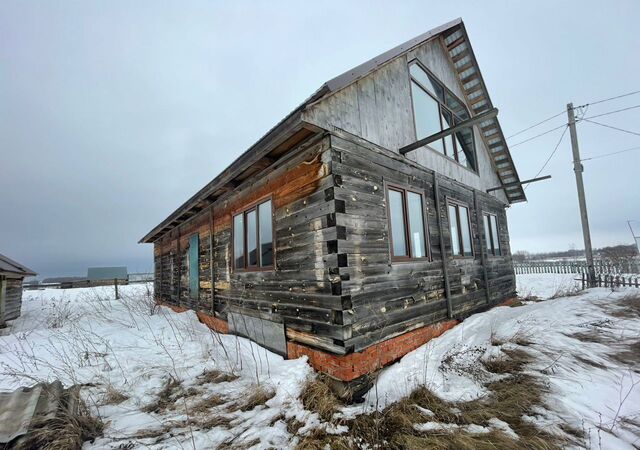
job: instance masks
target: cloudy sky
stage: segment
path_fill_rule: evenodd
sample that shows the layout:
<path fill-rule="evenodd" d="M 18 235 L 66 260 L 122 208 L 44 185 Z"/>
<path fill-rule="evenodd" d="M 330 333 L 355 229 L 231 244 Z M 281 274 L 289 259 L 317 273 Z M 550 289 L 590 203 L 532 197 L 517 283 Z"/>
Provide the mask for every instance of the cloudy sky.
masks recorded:
<path fill-rule="evenodd" d="M 42 275 L 82 275 L 91 265 L 127 265 L 131 271 L 152 270 L 152 246 L 137 244 L 137 240 L 200 188 L 319 86 L 328 79 L 416 35 L 456 17 L 464 19 L 494 104 L 500 109 L 501 124 L 507 136 L 564 110 L 569 100 L 579 105 L 639 90 L 640 1 L 601 2 L 435 1 L 356 2 L 214 1 L 203 2 L 47 1 L 0 0 L 0 251 L 32 267 Z M 508 214 L 513 250 L 537 251 L 583 247 L 568 133 L 544 172 L 554 179 L 527 188 L 529 203 L 513 205 Z M 585 162 L 585 180 L 594 246 L 631 242 L 626 220 L 640 220 L 640 151 L 633 151 Z M 564 114 L 534 129 L 511 139 L 512 153 L 522 179 L 534 177 L 555 146 L 562 129 L 520 145 L 514 144 L 565 123 Z M 583 158 L 640 146 L 640 136 L 582 122 L 578 129 Z M 640 132 L 640 108 L 593 119 L 619 128 Z M 640 94 L 589 106 L 586 117 L 640 104 Z"/>

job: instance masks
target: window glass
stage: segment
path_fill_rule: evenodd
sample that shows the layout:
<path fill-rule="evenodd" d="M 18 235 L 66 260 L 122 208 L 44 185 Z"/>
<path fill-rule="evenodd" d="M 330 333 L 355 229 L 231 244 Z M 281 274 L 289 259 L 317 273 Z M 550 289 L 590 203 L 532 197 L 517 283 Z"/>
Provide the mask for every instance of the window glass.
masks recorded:
<path fill-rule="evenodd" d="M 455 133 L 458 153 L 457 154 L 457 160 L 463 165 L 475 171 L 476 167 L 473 150 L 473 133 L 472 128 L 465 128 Z"/>
<path fill-rule="evenodd" d="M 493 253 L 493 251 L 491 243 L 491 233 L 489 221 L 489 216 L 485 214 L 484 216 L 483 214 L 484 231 L 486 243 L 486 248 L 489 253 Z"/>
<path fill-rule="evenodd" d="M 195 234 L 189 238 L 188 261 L 189 290 L 189 293 L 190 298 L 198 298 L 199 294 L 199 235 Z"/>
<path fill-rule="evenodd" d="M 468 218 L 468 209 L 462 206 L 458 206 L 460 222 L 459 225 L 462 233 L 462 237 L 463 251 L 464 256 L 472 256 L 472 246 L 471 241 L 470 224 Z"/>
<path fill-rule="evenodd" d="M 430 136 L 441 131 L 439 106 L 438 102 L 429 95 L 414 82 L 411 83 L 414 103 L 414 110 L 417 138 L 420 139 Z M 429 144 L 429 146 L 444 154 L 444 148 L 442 139 Z"/>
<path fill-rule="evenodd" d="M 491 223 L 491 228 L 493 240 L 494 250 L 494 254 L 496 255 L 500 255 L 501 253 L 499 241 L 497 222 L 497 220 L 496 216 L 491 215 L 490 217 Z"/>
<path fill-rule="evenodd" d="M 234 216 L 234 227 L 233 231 L 234 239 L 233 243 L 234 247 L 234 267 L 238 269 L 244 268 L 244 222 L 243 213 L 238 215 Z"/>
<path fill-rule="evenodd" d="M 413 77 L 426 89 L 432 94 L 438 98 L 444 101 L 444 90 L 439 83 L 435 80 L 417 64 L 412 64 L 410 67 L 410 72 Z"/>
<path fill-rule="evenodd" d="M 426 250 L 425 231 L 423 215 L 423 207 L 421 195 L 411 192 L 407 192 L 408 215 L 409 223 L 411 250 L 412 248 L 412 257 L 417 258 L 422 258 L 426 256 Z"/>
<path fill-rule="evenodd" d="M 260 262 L 261 266 L 271 266 L 273 263 L 273 243 L 272 220 L 272 212 L 271 201 L 267 201 L 259 205 L 258 209 L 259 219 L 259 231 L 260 253 Z"/>
<path fill-rule="evenodd" d="M 449 218 L 451 238 L 452 252 L 455 255 L 461 255 L 460 247 L 459 234 L 458 226 L 457 209 L 455 205 L 449 205 Z"/>
<path fill-rule="evenodd" d="M 255 209 L 246 213 L 246 226 L 247 236 L 246 240 L 247 244 L 248 266 L 257 266 L 258 262 L 257 237 L 257 226 L 256 211 Z"/>
<path fill-rule="evenodd" d="M 453 133 L 444 138 L 445 144 L 445 154 L 450 157 L 455 158 L 455 153 Z M 443 109 L 442 112 L 442 123 L 444 130 L 454 126 L 453 118 L 451 113 Z"/>
<path fill-rule="evenodd" d="M 389 199 L 389 210 L 391 227 L 392 249 L 393 256 L 408 256 L 407 251 L 406 234 L 404 216 L 404 207 L 403 196 L 401 192 L 395 190 L 389 189 L 388 193 Z"/>

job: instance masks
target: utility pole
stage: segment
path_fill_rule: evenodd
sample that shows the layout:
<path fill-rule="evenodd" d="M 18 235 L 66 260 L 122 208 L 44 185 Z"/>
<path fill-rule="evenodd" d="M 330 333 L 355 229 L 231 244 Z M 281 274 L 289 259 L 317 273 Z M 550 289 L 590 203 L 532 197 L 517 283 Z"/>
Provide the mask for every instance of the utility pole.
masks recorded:
<path fill-rule="evenodd" d="M 633 221 L 629 220 L 627 222 L 631 232 L 635 244 L 637 248 L 639 253 L 640 253 L 640 235 L 636 235 L 632 227 L 631 222 Z"/>
<path fill-rule="evenodd" d="M 573 104 L 570 102 L 567 106 L 567 110 L 573 155 L 574 171 L 576 179 L 580 211 L 587 264 L 587 279 L 589 287 L 595 287 L 595 273 L 591 240 L 585 195 L 582 173 L 584 169 L 582 164 L 580 158 Z"/>

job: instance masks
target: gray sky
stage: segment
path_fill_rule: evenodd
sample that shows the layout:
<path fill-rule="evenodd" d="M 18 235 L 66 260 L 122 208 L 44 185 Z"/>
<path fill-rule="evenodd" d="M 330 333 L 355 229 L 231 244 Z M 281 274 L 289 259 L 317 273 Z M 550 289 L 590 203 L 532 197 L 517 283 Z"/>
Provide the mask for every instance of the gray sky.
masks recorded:
<path fill-rule="evenodd" d="M 416 35 L 459 16 L 463 17 L 494 104 L 499 108 L 502 127 L 507 136 L 563 110 L 569 100 L 578 105 L 640 89 L 640 32 L 640 1 L 521 2 L 343 2 L 161 2 L 1 1 L 0 8 L 0 250 L 46 276 L 84 274 L 89 265 L 127 265 L 132 270 L 152 270 L 152 245 L 139 245 L 136 241 L 218 173 L 277 122 L 328 79 Z M 544 173 L 554 175 L 551 181 L 531 185 L 527 190 L 529 203 L 513 205 L 508 214 L 513 250 L 537 251 L 583 247 L 568 134 Z M 585 184 L 595 246 L 632 242 L 625 220 L 640 219 L 640 152 L 585 162 Z M 578 129 L 583 158 L 640 145 L 640 138 L 583 122 Z M 522 179 L 534 177 L 560 137 L 561 129 L 511 150 Z M 640 133 L 640 108 L 594 120 Z M 640 94 L 589 107 L 587 116 L 640 104 Z M 562 116 L 508 141 L 513 144 L 559 125 L 566 119 Z"/>

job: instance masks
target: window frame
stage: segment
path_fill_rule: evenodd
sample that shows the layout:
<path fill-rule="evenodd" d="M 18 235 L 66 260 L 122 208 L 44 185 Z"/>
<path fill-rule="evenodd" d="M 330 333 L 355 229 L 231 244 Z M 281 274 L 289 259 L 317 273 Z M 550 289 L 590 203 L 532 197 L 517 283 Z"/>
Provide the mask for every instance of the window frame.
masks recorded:
<path fill-rule="evenodd" d="M 448 208 L 451 206 L 455 207 L 456 215 L 456 220 L 458 235 L 458 239 L 460 248 L 458 249 L 461 253 L 454 252 L 453 245 L 453 241 L 451 235 L 450 236 L 452 258 L 475 258 L 474 239 L 471 218 L 471 212 L 469 204 L 451 198 L 447 198 L 446 200 L 448 224 L 450 235 L 451 233 L 451 216 Z M 467 212 L 467 224 L 469 232 L 470 243 L 471 251 L 471 255 L 465 255 L 464 250 L 464 244 L 459 210 L 460 206 L 466 208 Z"/>
<path fill-rule="evenodd" d="M 245 206 L 232 211 L 231 214 L 231 237 L 230 241 L 231 251 L 230 266 L 232 272 L 262 272 L 275 270 L 276 264 L 276 242 L 274 208 L 273 195 L 268 195 L 252 202 Z M 272 251 L 273 255 L 271 264 L 267 266 L 262 266 L 261 261 L 262 257 L 261 253 L 260 234 L 260 221 L 258 209 L 260 205 L 270 201 L 271 203 L 271 223 Z M 249 266 L 249 257 L 247 223 L 247 214 L 255 210 L 256 222 L 255 229 L 258 265 Z M 237 268 L 235 262 L 235 217 L 243 215 L 243 230 L 244 268 Z"/>
<path fill-rule="evenodd" d="M 409 89 L 410 92 L 415 141 L 418 140 L 417 130 L 418 130 L 415 111 L 415 98 L 411 87 L 411 83 L 415 83 L 423 92 L 431 97 L 438 105 L 440 128 L 441 132 L 452 127 L 450 126 L 444 128 L 443 119 L 443 110 L 450 114 L 454 125 L 459 121 L 465 120 L 456 114 L 452 110 L 445 102 L 433 95 L 428 88 L 421 83 L 418 79 L 411 74 L 411 66 L 416 65 L 435 81 L 443 89 L 444 93 L 449 95 L 461 104 L 466 110 L 469 117 L 471 117 L 470 110 L 464 101 L 463 101 L 448 88 L 428 69 L 416 58 L 408 62 L 408 72 L 410 84 Z M 458 141 L 455 133 L 450 134 L 453 144 L 453 154 L 452 156 L 447 153 L 448 146 L 446 138 L 441 139 L 444 152 L 439 151 L 429 144 L 424 146 L 438 154 L 444 156 L 455 163 L 477 175 L 479 175 L 475 133 L 475 126 L 470 124 L 472 151 L 475 168 L 464 165 L 460 161 L 459 152 L 465 152 L 461 149 L 458 149 Z"/>
<path fill-rule="evenodd" d="M 387 219 L 389 230 L 389 251 L 391 262 L 395 263 L 399 262 L 432 261 L 429 234 L 426 211 L 426 196 L 423 190 L 414 188 L 410 186 L 397 183 L 390 183 L 385 181 L 384 183 Z M 408 197 L 407 192 L 411 192 L 420 196 L 422 205 L 421 211 L 425 244 L 425 256 L 421 257 L 413 257 L 413 249 L 411 245 L 411 234 L 409 218 Z M 402 193 L 403 207 L 403 217 L 405 240 L 407 252 L 407 256 L 395 256 L 393 250 L 393 239 L 389 193 L 390 189 Z"/>
<path fill-rule="evenodd" d="M 500 244 L 500 239 L 499 226 L 498 215 L 494 213 L 488 212 L 483 212 L 483 230 L 484 228 L 484 218 L 486 215 L 488 222 L 489 228 L 489 232 L 488 236 L 485 236 L 486 242 L 491 244 L 491 250 L 488 249 L 486 245 L 485 246 L 488 256 L 501 257 L 502 255 L 502 248 Z M 493 237 L 493 225 L 491 221 L 492 216 L 495 218 L 496 233 L 498 238 L 497 247 L 495 244 Z"/>

